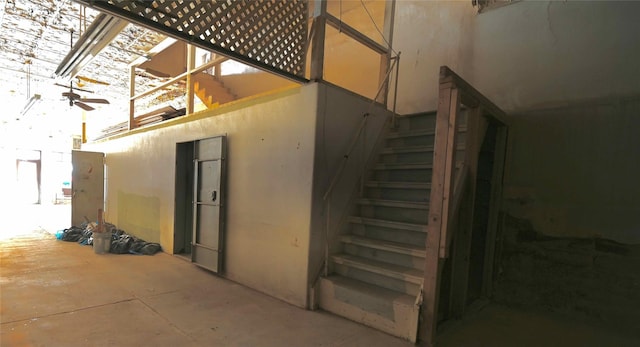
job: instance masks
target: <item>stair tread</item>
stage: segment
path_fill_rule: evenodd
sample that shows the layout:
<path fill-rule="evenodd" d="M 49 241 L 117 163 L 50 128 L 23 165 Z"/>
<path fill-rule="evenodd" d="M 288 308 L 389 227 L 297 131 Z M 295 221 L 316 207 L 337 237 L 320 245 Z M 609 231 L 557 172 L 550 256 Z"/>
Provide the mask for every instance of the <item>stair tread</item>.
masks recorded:
<path fill-rule="evenodd" d="M 431 183 L 419 182 L 414 182 L 392 181 L 367 181 L 364 185 L 368 187 L 391 188 L 396 188 L 417 189 L 431 189 Z"/>
<path fill-rule="evenodd" d="M 433 129 L 419 129 L 421 130 L 399 131 L 395 131 L 389 132 L 388 136 L 386 137 L 389 139 L 407 137 L 426 136 L 435 134 L 435 130 Z"/>
<path fill-rule="evenodd" d="M 415 305 L 415 297 L 404 293 L 385 288 L 379 286 L 343 276 L 334 274 L 324 278 L 341 287 L 350 289 L 354 291 L 375 297 L 388 302 L 395 302 L 407 305 Z"/>
<path fill-rule="evenodd" d="M 413 283 L 418 285 L 422 284 L 423 278 L 423 272 L 418 270 L 397 265 L 387 263 L 350 255 L 343 254 L 332 255 L 332 260 L 336 263 L 345 265 L 397 279 Z"/>
<path fill-rule="evenodd" d="M 435 146 L 432 145 L 425 145 L 421 146 L 394 146 L 386 147 L 381 150 L 381 154 L 394 154 L 409 153 L 432 152 Z M 465 150 L 465 145 L 460 143 L 457 147 L 458 150 Z"/>
<path fill-rule="evenodd" d="M 401 169 L 432 169 L 433 165 L 432 163 L 424 162 L 417 162 L 413 163 L 385 163 L 377 164 L 374 169 L 378 170 Z"/>
<path fill-rule="evenodd" d="M 420 130 L 397 131 L 393 131 L 388 134 L 387 138 L 390 139 L 406 137 L 427 136 L 435 134 L 435 129 L 418 129 Z M 459 127 L 458 132 L 466 132 L 467 130 L 466 125 L 464 125 Z"/>
<path fill-rule="evenodd" d="M 404 254 L 413 256 L 424 257 L 426 256 L 426 251 L 424 247 L 396 242 L 388 241 L 353 235 L 342 235 L 340 240 L 344 243 L 348 243 L 370 248 Z"/>
<path fill-rule="evenodd" d="M 428 203 L 424 202 L 407 201 L 397 200 L 371 199 L 373 198 L 360 198 L 357 202 L 362 205 L 369 205 L 389 207 L 407 208 L 418 209 L 428 209 L 429 205 Z"/>
<path fill-rule="evenodd" d="M 431 116 L 436 116 L 437 114 L 437 110 L 431 110 L 433 111 L 421 112 L 409 114 L 397 115 L 398 119 L 402 119 L 405 118 L 409 119 L 414 117 Z"/>
<path fill-rule="evenodd" d="M 395 229 L 410 230 L 410 231 L 427 232 L 427 224 L 418 224 L 399 222 L 378 219 L 370 218 L 355 216 L 349 216 L 349 222 L 356 223 L 364 224 L 383 227 Z"/>

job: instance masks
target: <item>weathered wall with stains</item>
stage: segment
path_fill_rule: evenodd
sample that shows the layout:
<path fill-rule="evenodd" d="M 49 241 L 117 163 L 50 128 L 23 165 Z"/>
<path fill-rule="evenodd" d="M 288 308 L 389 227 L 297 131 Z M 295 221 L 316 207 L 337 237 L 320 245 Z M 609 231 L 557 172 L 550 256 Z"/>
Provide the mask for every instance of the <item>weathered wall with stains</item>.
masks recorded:
<path fill-rule="evenodd" d="M 509 304 L 571 312 L 584 317 L 600 317 L 624 324 L 638 321 L 640 283 L 637 272 L 640 237 L 640 168 L 638 163 L 640 118 L 640 37 L 640 2 L 521 1 L 478 14 L 469 2 L 398 1 L 393 47 L 402 51 L 398 105 L 401 114 L 435 110 L 437 100 L 438 66 L 448 65 L 511 115 L 509 151 L 505 175 L 505 207 L 507 215 L 503 237 L 496 299 Z"/>
<path fill-rule="evenodd" d="M 601 237 L 629 244 L 640 244 L 640 184 L 636 183 L 640 175 L 640 164 L 637 160 L 640 148 L 640 138 L 637 133 L 640 128 L 640 97 L 632 99 L 611 99 L 579 104 L 574 106 L 544 110 L 515 115 L 510 131 L 509 154 L 507 160 L 504 194 L 507 211 L 514 216 L 530 220 L 534 229 L 551 236 L 568 237 Z"/>
<path fill-rule="evenodd" d="M 634 158 L 639 157 L 640 141 L 636 131 L 640 126 L 640 42 L 638 38 L 640 4 L 636 2 L 552 2 L 523 1 L 477 15 L 474 26 L 473 53 L 473 84 L 511 114 L 509 150 L 505 169 L 504 206 L 506 215 L 502 237 L 495 300 L 516 306 L 567 313 L 576 318 L 593 319 L 629 330 L 640 317 L 640 278 L 636 270 L 640 262 L 640 186 L 636 183 L 640 174 L 640 165 Z"/>
<path fill-rule="evenodd" d="M 570 314 L 575 317 L 593 319 L 632 331 L 633 324 L 640 319 L 640 256 L 640 164 L 637 160 L 640 148 L 640 138 L 637 131 L 640 127 L 640 97 L 628 99 L 609 99 L 570 106 L 518 114 L 510 129 L 510 142 L 504 189 L 504 208 L 506 215 L 500 240 L 499 276 L 494 297 L 498 302 L 540 310 L 548 310 Z"/>

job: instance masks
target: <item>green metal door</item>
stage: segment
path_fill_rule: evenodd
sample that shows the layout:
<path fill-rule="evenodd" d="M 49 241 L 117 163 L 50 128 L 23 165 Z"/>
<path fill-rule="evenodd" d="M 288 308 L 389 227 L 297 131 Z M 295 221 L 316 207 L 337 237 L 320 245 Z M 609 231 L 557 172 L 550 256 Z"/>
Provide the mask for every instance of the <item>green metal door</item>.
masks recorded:
<path fill-rule="evenodd" d="M 224 203 L 224 191 L 225 137 L 221 136 L 196 141 L 194 148 L 194 183 L 192 261 L 197 265 L 219 274 L 222 269 L 223 249 Z"/>

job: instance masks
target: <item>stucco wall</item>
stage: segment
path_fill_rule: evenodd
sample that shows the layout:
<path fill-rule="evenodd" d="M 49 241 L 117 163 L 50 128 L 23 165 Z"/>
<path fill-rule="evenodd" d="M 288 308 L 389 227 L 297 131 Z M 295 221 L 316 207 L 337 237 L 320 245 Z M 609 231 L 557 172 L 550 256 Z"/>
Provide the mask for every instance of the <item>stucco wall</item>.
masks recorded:
<path fill-rule="evenodd" d="M 640 3 L 631 1 L 521 1 L 479 14 L 469 1 L 416 1 L 397 1 L 393 44 L 395 49 L 402 52 L 398 93 L 398 112 L 402 114 L 430 111 L 436 109 L 438 73 L 439 66 L 446 64 L 506 111 L 518 111 L 563 104 L 567 101 L 630 95 L 640 92 L 640 40 L 638 40 Z"/>
<path fill-rule="evenodd" d="M 225 277 L 299 306 L 306 306 L 308 252 L 316 118 L 317 85 L 313 84 L 280 93 L 185 118 L 166 122 L 152 130 L 142 130 L 134 134 L 86 146 L 87 150 L 106 152 L 108 182 L 107 201 L 107 220 L 135 235 L 150 241 L 159 241 L 168 253 L 173 247 L 174 188 L 176 143 L 219 135 L 227 134 L 227 214 L 225 236 Z"/>
<path fill-rule="evenodd" d="M 505 209 L 510 215 L 531 221 L 533 229 L 548 235 L 566 237 L 600 237 L 631 244 L 640 244 L 640 185 L 636 183 L 640 175 L 640 163 L 636 160 L 640 146 L 638 131 L 640 127 L 640 97 L 634 99 L 607 100 L 516 115 L 510 130 L 510 144 L 506 167 L 505 188 Z"/>
<path fill-rule="evenodd" d="M 400 50 L 401 54 L 396 111 L 400 114 L 408 114 L 436 110 L 438 90 L 439 66 L 447 65 L 466 79 L 471 79 L 473 75 L 470 64 L 473 59 L 472 30 L 477 10 L 471 5 L 471 1 L 423 1 L 419 0 L 396 2 L 396 15 L 394 25 L 393 47 L 396 51 Z"/>
<path fill-rule="evenodd" d="M 637 17 L 640 12 L 640 2 L 630 1 L 522 1 L 477 15 L 472 30 L 472 57 L 470 61 L 473 72 L 471 80 L 478 89 L 507 111 L 525 110 L 552 105 L 563 105 L 570 101 L 629 95 L 640 93 L 640 22 Z"/>

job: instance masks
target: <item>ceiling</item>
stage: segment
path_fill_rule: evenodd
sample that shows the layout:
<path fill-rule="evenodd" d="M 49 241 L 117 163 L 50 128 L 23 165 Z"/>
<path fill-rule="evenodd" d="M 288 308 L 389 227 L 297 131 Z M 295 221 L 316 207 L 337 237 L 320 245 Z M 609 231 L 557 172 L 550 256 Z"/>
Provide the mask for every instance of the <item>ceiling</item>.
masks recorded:
<path fill-rule="evenodd" d="M 125 119 L 113 119 L 128 116 L 129 64 L 147 52 L 166 37 L 145 28 L 130 24 L 97 56 L 79 73 L 84 79 L 64 80 L 54 78 L 55 70 L 70 50 L 72 39 L 75 43 L 99 13 L 69 0 L 0 0 L 0 97 L 4 102 L 4 111 L 0 113 L 0 126 L 5 133 L 30 132 L 37 136 L 68 136 L 80 133 L 82 117 L 100 119 L 105 122 L 117 122 Z M 79 107 L 70 107 L 60 94 L 68 90 L 55 84 L 69 85 L 69 81 L 90 92 L 76 92 L 85 98 L 105 98 L 110 101 L 110 105 L 97 105 L 96 110 L 84 115 Z M 36 94 L 41 95 L 41 100 L 25 114 L 20 114 L 30 98 Z M 91 83 L 92 79 L 104 83 Z"/>
<path fill-rule="evenodd" d="M 4 101 L 0 119 L 0 147 L 28 147 L 35 149 L 49 146 L 51 139 L 59 139 L 64 147 L 70 143 L 69 137 L 82 134 L 82 122 L 86 120 L 89 135 L 98 133 L 105 127 L 128 120 L 130 63 L 141 57 L 149 57 L 149 51 L 165 39 L 164 35 L 129 23 L 79 74 L 83 79 L 63 80 L 55 77 L 54 73 L 71 49 L 71 44 L 79 39 L 99 13 L 69 0 L 0 0 L 0 100 Z M 378 36 L 379 29 L 383 24 L 385 0 L 329 1 L 329 12 L 382 43 Z M 70 105 L 60 94 L 69 90 L 56 84 L 68 85 L 69 83 L 86 91 L 73 90 L 85 98 L 104 98 L 109 100 L 110 105 L 93 105 L 97 109 L 88 113 Z M 24 115 L 23 111 L 29 100 L 36 94 L 40 96 L 40 101 Z M 141 75 L 135 84 L 152 85 L 147 76 Z M 145 74 L 139 69 L 136 74 Z"/>

